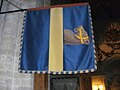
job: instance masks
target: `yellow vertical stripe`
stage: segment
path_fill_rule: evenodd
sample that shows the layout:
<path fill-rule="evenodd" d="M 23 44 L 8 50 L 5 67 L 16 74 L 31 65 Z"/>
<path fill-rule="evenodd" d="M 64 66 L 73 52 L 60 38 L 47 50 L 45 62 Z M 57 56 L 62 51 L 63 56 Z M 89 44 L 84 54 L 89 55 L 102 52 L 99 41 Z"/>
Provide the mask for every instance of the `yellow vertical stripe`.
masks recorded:
<path fill-rule="evenodd" d="M 49 71 L 62 71 L 63 69 L 63 9 L 61 8 L 52 8 L 50 12 L 50 38 L 49 42 L 50 40 L 49 45 Z"/>

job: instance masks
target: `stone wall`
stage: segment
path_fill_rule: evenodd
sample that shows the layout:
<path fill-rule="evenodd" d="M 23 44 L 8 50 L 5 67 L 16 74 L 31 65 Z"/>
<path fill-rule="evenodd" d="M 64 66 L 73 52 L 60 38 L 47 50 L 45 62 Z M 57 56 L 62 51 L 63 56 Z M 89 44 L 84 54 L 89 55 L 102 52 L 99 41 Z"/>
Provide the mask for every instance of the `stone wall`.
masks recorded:
<path fill-rule="evenodd" d="M 20 38 L 20 33 L 22 29 L 23 13 L 24 12 L 16 12 L 18 13 L 14 13 L 4 14 L 0 15 L 0 90 L 33 90 L 33 84 L 34 86 L 33 79 L 33 75 L 20 73 L 18 71 L 19 52 Z M 30 8 L 37 7 L 45 5 L 49 5 L 49 0 L 9 0 L 18 6 L 24 8 Z M 15 7 L 4 1 L 2 11 L 11 10 L 17 9 Z"/>

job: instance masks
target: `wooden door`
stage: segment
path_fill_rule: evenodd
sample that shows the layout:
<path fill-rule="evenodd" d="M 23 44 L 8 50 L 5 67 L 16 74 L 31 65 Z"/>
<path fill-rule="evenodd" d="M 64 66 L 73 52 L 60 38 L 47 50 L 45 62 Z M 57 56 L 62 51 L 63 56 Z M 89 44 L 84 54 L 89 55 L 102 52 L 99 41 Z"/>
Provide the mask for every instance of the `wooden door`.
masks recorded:
<path fill-rule="evenodd" d="M 34 90 L 48 90 L 48 75 L 46 74 L 35 74 L 34 77 Z"/>

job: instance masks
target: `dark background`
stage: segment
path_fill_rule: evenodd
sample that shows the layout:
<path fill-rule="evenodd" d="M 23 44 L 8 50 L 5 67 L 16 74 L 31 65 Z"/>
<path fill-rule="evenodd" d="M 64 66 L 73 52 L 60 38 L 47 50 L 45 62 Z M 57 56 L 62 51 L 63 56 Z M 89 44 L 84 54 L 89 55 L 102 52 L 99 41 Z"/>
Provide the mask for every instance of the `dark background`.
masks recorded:
<path fill-rule="evenodd" d="M 51 0 L 51 4 L 54 5 L 63 4 L 78 3 L 85 2 L 89 2 L 91 7 L 92 13 L 93 22 L 95 20 L 120 20 L 120 0 Z"/>

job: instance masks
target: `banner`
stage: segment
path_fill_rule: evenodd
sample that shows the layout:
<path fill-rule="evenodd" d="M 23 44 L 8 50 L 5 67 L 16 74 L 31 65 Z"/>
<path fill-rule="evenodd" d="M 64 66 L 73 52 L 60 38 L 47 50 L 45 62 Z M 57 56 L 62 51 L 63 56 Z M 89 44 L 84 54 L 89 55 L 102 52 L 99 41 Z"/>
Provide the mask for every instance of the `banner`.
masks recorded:
<path fill-rule="evenodd" d="M 36 9 L 30 10 L 26 12 L 26 14 L 24 22 L 24 26 L 22 34 L 20 60 L 19 66 L 19 70 L 20 72 L 33 73 L 39 73 L 60 74 L 66 74 L 85 73 L 92 72 L 97 69 L 96 68 L 95 53 L 94 47 L 95 48 L 94 44 L 94 40 L 92 23 L 91 19 L 90 8 L 88 4 L 87 3 L 84 3 L 80 4 L 75 4 L 65 5 L 45 7 L 38 10 Z"/>

